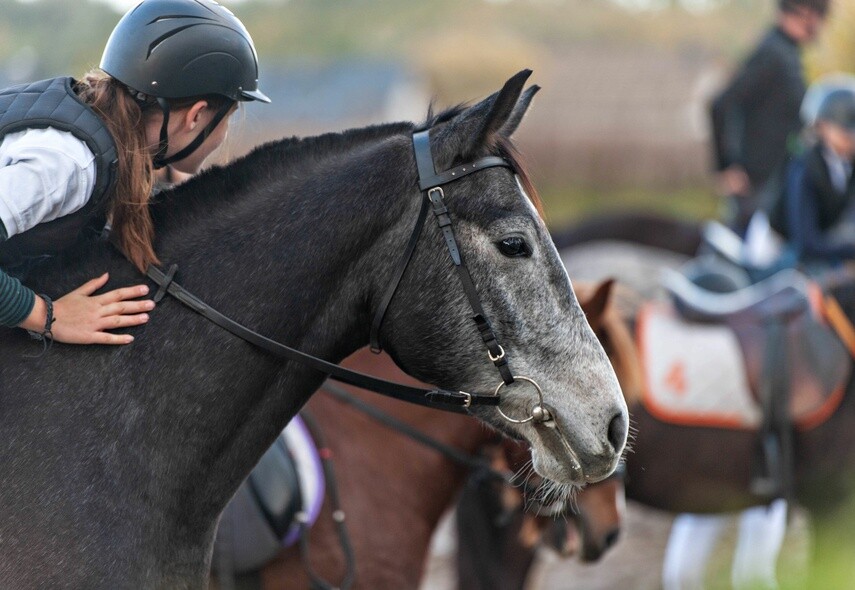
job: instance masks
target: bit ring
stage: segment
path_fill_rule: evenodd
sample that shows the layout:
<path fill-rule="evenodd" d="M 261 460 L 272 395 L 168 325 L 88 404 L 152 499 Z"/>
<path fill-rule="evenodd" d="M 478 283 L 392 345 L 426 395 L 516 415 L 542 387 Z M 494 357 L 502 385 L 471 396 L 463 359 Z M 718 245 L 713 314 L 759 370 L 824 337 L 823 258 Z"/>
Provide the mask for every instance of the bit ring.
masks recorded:
<path fill-rule="evenodd" d="M 531 421 L 544 422 L 551 420 L 551 416 L 549 412 L 543 405 L 543 395 L 541 387 L 533 379 L 523 376 L 514 376 L 514 380 L 520 380 L 531 384 L 537 392 L 538 398 L 538 403 L 532 408 L 531 413 L 527 418 L 521 419 L 516 419 L 509 416 L 503 412 L 500 406 L 497 406 L 497 410 L 503 418 L 509 422 L 516 424 L 523 424 Z M 501 390 L 507 383 L 501 382 L 495 390 L 494 395 L 498 396 Z"/>

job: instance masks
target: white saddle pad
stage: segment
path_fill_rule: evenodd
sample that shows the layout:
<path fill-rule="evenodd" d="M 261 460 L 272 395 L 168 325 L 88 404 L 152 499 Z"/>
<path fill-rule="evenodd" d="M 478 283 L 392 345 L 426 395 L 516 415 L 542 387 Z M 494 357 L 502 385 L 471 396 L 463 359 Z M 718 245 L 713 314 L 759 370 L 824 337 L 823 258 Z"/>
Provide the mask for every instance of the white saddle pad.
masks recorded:
<path fill-rule="evenodd" d="M 644 373 L 643 403 L 650 414 L 661 420 L 681 425 L 746 429 L 755 429 L 759 427 L 762 415 L 749 387 L 741 348 L 733 332 L 727 326 L 692 323 L 682 320 L 669 304 L 652 303 L 643 307 L 637 318 L 637 337 Z"/>

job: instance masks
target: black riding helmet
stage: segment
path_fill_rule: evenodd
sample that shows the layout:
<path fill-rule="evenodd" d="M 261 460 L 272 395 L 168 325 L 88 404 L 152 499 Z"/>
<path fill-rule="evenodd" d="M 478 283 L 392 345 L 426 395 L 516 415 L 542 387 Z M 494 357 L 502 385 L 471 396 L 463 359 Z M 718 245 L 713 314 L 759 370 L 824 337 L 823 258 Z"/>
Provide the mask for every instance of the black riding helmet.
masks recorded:
<path fill-rule="evenodd" d="M 825 97 L 820 105 L 817 116 L 817 121 L 825 121 L 836 125 L 855 135 L 855 92 L 851 89 L 838 89 L 832 91 Z"/>
<path fill-rule="evenodd" d="M 145 0 L 124 15 L 114 29 L 105 47 L 100 68 L 112 77 L 135 91 L 156 98 L 164 114 L 160 148 L 154 160 L 155 167 L 159 168 L 169 163 L 183 159 L 198 147 L 228 112 L 235 101 L 258 101 L 269 103 L 270 99 L 258 89 L 258 61 L 253 41 L 243 24 L 226 8 L 212 0 Z M 224 96 L 232 101 L 223 106 L 211 122 L 187 148 L 169 158 L 164 157 L 168 146 L 166 132 L 169 115 L 169 99 L 203 96 L 212 94 Z"/>

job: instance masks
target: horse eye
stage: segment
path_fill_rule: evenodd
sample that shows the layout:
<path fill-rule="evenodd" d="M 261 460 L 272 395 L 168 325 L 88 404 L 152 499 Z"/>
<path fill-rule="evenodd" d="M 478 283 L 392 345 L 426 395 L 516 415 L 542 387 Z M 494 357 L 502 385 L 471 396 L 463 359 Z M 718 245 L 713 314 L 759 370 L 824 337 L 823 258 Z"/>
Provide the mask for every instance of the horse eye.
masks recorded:
<path fill-rule="evenodd" d="M 503 255 L 510 257 L 526 257 L 531 256 L 532 253 L 530 248 L 526 241 L 521 237 L 517 236 L 504 238 L 497 243 L 498 248 Z"/>

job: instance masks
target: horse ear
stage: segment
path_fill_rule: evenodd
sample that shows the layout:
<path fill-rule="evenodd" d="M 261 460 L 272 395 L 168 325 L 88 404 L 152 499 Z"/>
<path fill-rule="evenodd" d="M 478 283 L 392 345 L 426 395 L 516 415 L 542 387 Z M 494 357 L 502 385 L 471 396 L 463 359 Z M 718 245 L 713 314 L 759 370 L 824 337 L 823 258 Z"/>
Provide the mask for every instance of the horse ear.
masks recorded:
<path fill-rule="evenodd" d="M 519 122 L 527 107 L 527 102 L 521 112 L 516 111 L 524 85 L 532 72 L 526 69 L 511 77 L 500 90 L 479 103 L 466 109 L 447 124 L 437 137 L 437 142 L 444 147 L 440 152 L 444 156 L 437 158 L 438 169 L 449 167 L 454 159 L 469 160 L 476 156 L 483 147 L 491 144 L 493 137 L 500 133 L 507 124 L 516 118 L 516 124 L 512 123 L 512 131 Z M 530 93 L 532 97 L 536 90 Z"/>
<path fill-rule="evenodd" d="M 600 323 L 609 301 L 612 289 L 615 283 L 615 279 L 608 279 L 599 284 L 594 293 L 585 301 L 579 303 L 585 313 L 589 323 L 595 331 L 598 327 Z"/>
<path fill-rule="evenodd" d="M 529 108 L 532 101 L 535 95 L 542 87 L 534 85 L 527 88 L 516 104 L 509 118 L 499 131 L 499 134 L 505 137 L 511 137 L 518 127 L 524 116 Z"/>

